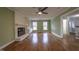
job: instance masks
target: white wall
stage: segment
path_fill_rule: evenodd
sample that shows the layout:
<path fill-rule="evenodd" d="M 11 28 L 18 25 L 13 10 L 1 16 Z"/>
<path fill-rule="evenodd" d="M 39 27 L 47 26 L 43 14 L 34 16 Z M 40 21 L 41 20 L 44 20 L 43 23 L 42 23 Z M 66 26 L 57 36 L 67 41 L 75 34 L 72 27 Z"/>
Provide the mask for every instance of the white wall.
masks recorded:
<path fill-rule="evenodd" d="M 26 21 L 29 19 L 27 18 L 23 15 L 16 11 L 15 12 L 15 39 L 18 40 L 23 40 L 28 34 L 28 25 L 29 27 L 28 23 L 30 22 Z M 17 28 L 20 27 L 25 27 L 25 30 L 26 34 L 19 37 L 16 35 L 18 35 L 17 32 Z"/>

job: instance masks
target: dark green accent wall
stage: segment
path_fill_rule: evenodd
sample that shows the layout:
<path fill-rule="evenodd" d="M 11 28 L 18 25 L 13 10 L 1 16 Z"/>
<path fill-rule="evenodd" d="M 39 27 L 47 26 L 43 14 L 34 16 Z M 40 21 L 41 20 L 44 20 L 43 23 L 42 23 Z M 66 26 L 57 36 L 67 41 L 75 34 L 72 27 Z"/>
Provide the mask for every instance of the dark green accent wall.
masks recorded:
<path fill-rule="evenodd" d="M 53 19 L 51 20 L 51 24 L 52 28 L 51 26 L 51 31 L 59 35 L 61 35 L 61 21 L 60 17 L 66 13 L 67 13 L 75 9 L 76 9 L 76 7 L 72 7 L 70 8 L 66 11 L 57 16 Z"/>
<path fill-rule="evenodd" d="M 38 31 L 39 32 L 43 31 L 43 22 L 42 21 L 38 21 L 37 23 L 37 27 Z"/>
<path fill-rule="evenodd" d="M 0 7 L 0 46 L 5 45 L 5 44 L 10 42 L 11 41 L 15 39 L 15 38 L 14 35 L 15 37 L 14 30 L 14 12 L 8 9 L 9 8 Z"/>
<path fill-rule="evenodd" d="M 48 29 L 51 33 L 51 20 L 49 20 L 48 23 Z"/>

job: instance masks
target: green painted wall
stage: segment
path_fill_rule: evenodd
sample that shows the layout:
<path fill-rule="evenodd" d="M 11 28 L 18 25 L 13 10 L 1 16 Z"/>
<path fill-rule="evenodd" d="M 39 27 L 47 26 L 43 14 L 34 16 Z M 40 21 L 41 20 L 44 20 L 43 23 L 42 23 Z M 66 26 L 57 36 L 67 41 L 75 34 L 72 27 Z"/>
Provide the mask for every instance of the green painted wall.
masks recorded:
<path fill-rule="evenodd" d="M 51 20 L 49 20 L 48 23 L 48 29 L 51 33 Z"/>
<path fill-rule="evenodd" d="M 51 26 L 53 27 L 51 27 L 52 31 L 53 32 L 59 35 L 60 35 L 61 29 L 60 17 L 58 16 L 59 17 L 55 17 L 52 21 L 51 19 L 52 25 Z"/>
<path fill-rule="evenodd" d="M 38 21 L 37 26 L 38 32 L 42 32 L 43 30 L 43 22 L 42 21 Z"/>
<path fill-rule="evenodd" d="M 57 16 L 53 19 L 51 21 L 51 31 L 59 35 L 61 35 L 61 21 L 60 17 L 66 13 L 67 13 L 77 8 L 73 7 L 71 7 L 71 8 Z"/>
<path fill-rule="evenodd" d="M 14 36 L 15 36 L 14 33 L 14 12 L 6 8 L 0 7 L 0 46 L 4 45 L 9 42 L 15 39 Z"/>

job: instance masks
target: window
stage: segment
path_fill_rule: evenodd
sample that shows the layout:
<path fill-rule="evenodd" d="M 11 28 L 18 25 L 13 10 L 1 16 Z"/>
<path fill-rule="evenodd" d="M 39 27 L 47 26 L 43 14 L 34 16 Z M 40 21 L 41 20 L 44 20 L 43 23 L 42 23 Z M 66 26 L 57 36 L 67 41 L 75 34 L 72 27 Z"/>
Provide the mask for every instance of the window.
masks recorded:
<path fill-rule="evenodd" d="M 33 28 L 33 30 L 37 30 L 37 22 L 32 22 Z"/>
<path fill-rule="evenodd" d="M 47 29 L 48 23 L 49 22 L 43 22 L 43 30 L 49 30 Z"/>

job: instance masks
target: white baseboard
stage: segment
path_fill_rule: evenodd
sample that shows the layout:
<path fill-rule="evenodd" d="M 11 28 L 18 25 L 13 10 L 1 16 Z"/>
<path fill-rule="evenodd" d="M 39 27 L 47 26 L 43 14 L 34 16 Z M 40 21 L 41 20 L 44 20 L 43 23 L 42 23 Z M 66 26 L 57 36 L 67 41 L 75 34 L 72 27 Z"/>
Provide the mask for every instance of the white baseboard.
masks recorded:
<path fill-rule="evenodd" d="M 2 49 L 9 45 L 15 41 L 22 41 L 23 40 L 28 36 L 30 35 L 29 34 L 25 35 L 21 40 L 14 40 L 8 43 L 7 43 L 4 45 L 0 47 L 0 51 L 2 51 Z"/>
<path fill-rule="evenodd" d="M 60 38 L 64 38 L 63 37 L 53 32 L 52 33 L 52 34 Z"/>
<path fill-rule="evenodd" d="M 5 44 L 4 45 L 0 47 L 0 51 L 3 51 L 1 50 L 15 41 L 16 40 L 14 40 L 10 42 Z"/>

